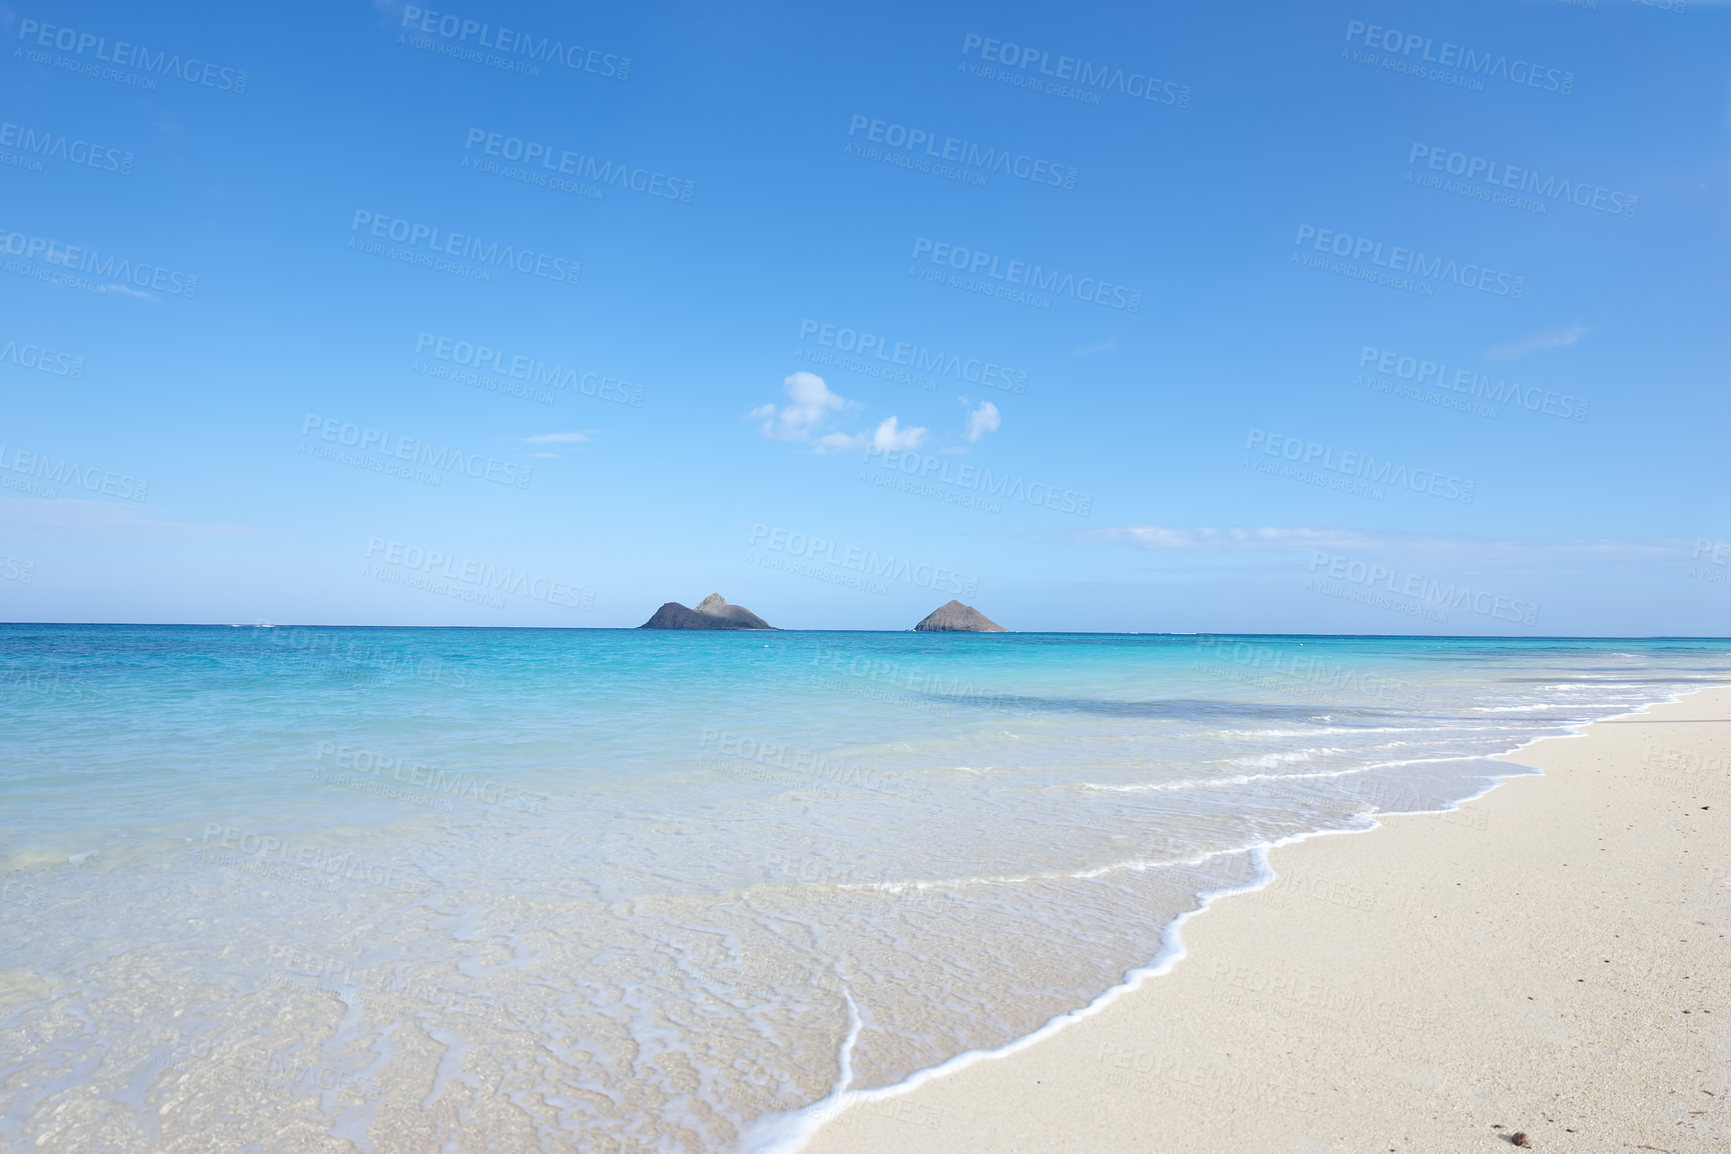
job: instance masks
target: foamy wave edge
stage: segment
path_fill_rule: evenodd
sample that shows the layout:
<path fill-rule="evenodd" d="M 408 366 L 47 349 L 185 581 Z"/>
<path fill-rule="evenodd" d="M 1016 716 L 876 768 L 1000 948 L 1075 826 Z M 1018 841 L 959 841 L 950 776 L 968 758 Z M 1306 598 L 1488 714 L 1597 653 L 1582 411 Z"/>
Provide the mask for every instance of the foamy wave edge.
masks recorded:
<path fill-rule="evenodd" d="M 1264 889 L 1279 878 L 1268 857 L 1274 849 L 1316 837 L 1365 833 L 1382 826 L 1375 816 L 1365 814 L 1368 824 L 1363 827 L 1309 831 L 1248 848 L 1258 876 L 1244 885 L 1199 894 L 1198 908 L 1178 915 L 1163 931 L 1161 946 L 1147 966 L 1126 972 L 1124 981 L 1106 990 L 1085 1006 L 1050 1019 L 1035 1031 L 992 1049 L 965 1051 L 937 1065 L 920 1070 L 895 1085 L 864 1090 L 842 1089 L 851 1071 L 851 1051 L 858 1032 L 851 1017 L 854 1007 L 849 993 L 850 1031 L 842 1045 L 837 1088 L 825 1098 L 799 1110 L 762 1116 L 743 1131 L 736 1154 L 798 1154 L 823 1125 L 851 1106 L 886 1100 L 911 1092 L 926 1083 L 982 1061 L 1006 1057 L 1034 1045 L 1070 1025 L 1097 1014 L 1150 979 L 1166 975 L 1188 955 L 1182 941 L 1182 926 L 1223 898 Z M 1683 691 L 1569 729 L 1569 733 L 1539 735 L 1500 753 L 1483 755 L 1487 759 L 1504 760 L 1512 771 L 1489 778 L 1483 790 L 1461 798 L 1441 810 L 1385 811 L 1380 816 L 1439 814 L 1458 811 L 1461 806 L 1484 797 L 1512 777 L 1544 776 L 1538 767 L 1507 759 L 1541 740 L 1583 736 L 1590 725 L 1643 714 L 1656 705 L 1669 704 L 1708 688 L 1731 688 L 1731 682 L 1718 682 Z"/>

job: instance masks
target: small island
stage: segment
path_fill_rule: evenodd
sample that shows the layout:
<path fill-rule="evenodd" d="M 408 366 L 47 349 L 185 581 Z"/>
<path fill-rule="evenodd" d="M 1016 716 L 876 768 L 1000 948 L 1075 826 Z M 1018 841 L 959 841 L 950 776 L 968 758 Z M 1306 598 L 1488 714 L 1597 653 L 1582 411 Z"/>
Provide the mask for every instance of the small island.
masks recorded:
<path fill-rule="evenodd" d="M 943 632 L 1009 632 L 1005 628 L 992 621 L 976 609 L 956 600 L 952 600 L 934 611 L 914 626 L 914 631 Z"/>
<path fill-rule="evenodd" d="M 693 609 L 676 602 L 664 603 L 640 629 L 754 630 L 771 630 L 775 628 L 743 606 L 730 604 L 718 594 L 710 594 Z"/>

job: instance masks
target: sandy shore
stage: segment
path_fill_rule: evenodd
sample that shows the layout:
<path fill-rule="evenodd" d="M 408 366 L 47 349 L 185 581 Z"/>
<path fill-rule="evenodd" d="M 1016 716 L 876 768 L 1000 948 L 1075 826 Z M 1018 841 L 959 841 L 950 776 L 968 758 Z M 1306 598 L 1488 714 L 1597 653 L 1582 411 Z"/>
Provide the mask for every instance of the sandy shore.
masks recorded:
<path fill-rule="evenodd" d="M 1090 1016 L 1023 1050 L 965 1067 L 891 1099 L 852 1106 L 817 1132 L 806 1154 L 1126 1152 L 1434 1152 L 1504 1150 L 1519 1131 L 1533 1150 L 1706 1152 L 1731 1150 L 1731 693 L 1716 689 L 1529 747 L 1514 759 L 1545 772 L 1513 779 L 1454 814 L 1394 817 L 1369 834 L 1314 838 L 1273 851 L 1279 881 L 1263 891 L 1226 898 L 1182 928 L 1186 959 Z"/>

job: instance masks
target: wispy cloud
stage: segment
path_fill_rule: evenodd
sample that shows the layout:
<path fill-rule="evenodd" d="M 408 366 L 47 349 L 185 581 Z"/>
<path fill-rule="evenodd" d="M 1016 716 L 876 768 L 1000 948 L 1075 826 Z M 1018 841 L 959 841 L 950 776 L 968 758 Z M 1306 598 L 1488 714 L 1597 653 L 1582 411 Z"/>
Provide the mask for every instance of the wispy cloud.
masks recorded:
<path fill-rule="evenodd" d="M 997 430 L 1001 424 L 1000 412 L 992 401 L 982 401 L 978 407 L 971 410 L 968 415 L 966 432 L 967 440 L 971 443 L 977 442 L 986 434 Z"/>
<path fill-rule="evenodd" d="M 159 538 L 165 536 L 232 536 L 256 534 L 258 529 L 247 526 L 194 523 L 157 519 L 142 505 L 72 499 L 39 499 L 0 498 L 0 531 L 9 535 L 50 539 L 99 539 L 115 537 Z"/>
<path fill-rule="evenodd" d="M 1382 535 L 1355 530 L 1311 527 L 1221 528 L 1208 527 L 1188 528 L 1152 525 L 1080 530 L 1075 536 L 1081 540 L 1121 542 L 1156 551 L 1208 551 L 1261 549 L 1280 550 L 1363 548 Z"/>
<path fill-rule="evenodd" d="M 588 432 L 557 432 L 530 436 L 522 439 L 529 444 L 551 444 L 584 443 L 593 440 L 593 434 Z"/>
<path fill-rule="evenodd" d="M 1116 348 L 1116 341 L 1111 339 L 1090 345 L 1073 348 L 1073 356 L 1085 357 L 1112 350 Z"/>
<path fill-rule="evenodd" d="M 1535 353 L 1573 345 L 1588 331 L 1584 325 L 1577 323 L 1567 327 L 1539 331 L 1516 340 L 1491 346 L 1486 352 L 1486 359 L 1493 362 L 1502 362 L 1520 359 Z"/>
<path fill-rule="evenodd" d="M 522 438 L 525 443 L 533 445 L 578 445 L 590 442 L 595 438 L 593 432 L 582 431 L 556 432 L 535 435 Z M 564 454 L 548 451 L 530 453 L 531 458 L 542 459 L 560 459 Z"/>
<path fill-rule="evenodd" d="M 1691 545 L 1683 539 L 1531 541 L 1444 536 L 1394 531 L 1305 526 L 1279 527 L 1181 527 L 1142 525 L 1076 531 L 1071 537 L 1081 541 L 1114 542 L 1158 552 L 1282 551 L 1287 552 L 1323 551 L 1396 552 L 1469 555 L 1477 559 L 1510 562 L 1619 557 L 1669 557 Z"/>

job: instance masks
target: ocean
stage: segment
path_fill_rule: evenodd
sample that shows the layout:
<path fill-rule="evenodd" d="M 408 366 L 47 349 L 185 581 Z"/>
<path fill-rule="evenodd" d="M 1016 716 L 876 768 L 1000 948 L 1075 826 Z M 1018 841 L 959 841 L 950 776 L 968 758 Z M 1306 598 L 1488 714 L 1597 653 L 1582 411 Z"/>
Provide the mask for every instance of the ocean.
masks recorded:
<path fill-rule="evenodd" d="M 1090 1005 L 1171 954 L 1174 926 L 1211 897 L 1267 883 L 1267 847 L 1320 831 L 1370 829 L 1378 813 L 1444 810 L 1525 769 L 1487 758 L 1731 676 L 1725 641 L 3 625 L 0 644 L 0 1145 L 41 1150 L 784 1151 L 849 1093 L 898 1085 L 969 1052 L 1004 1047 Z"/>

